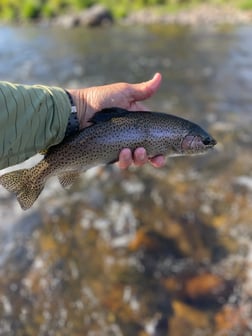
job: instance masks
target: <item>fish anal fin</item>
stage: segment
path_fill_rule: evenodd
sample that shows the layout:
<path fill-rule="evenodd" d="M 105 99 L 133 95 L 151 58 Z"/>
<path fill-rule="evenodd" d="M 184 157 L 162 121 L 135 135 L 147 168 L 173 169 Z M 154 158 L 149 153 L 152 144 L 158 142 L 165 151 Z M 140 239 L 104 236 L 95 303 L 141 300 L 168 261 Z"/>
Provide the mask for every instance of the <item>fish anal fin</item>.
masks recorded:
<path fill-rule="evenodd" d="M 58 179 L 62 187 L 65 188 L 71 187 L 71 186 L 75 181 L 75 180 L 79 178 L 80 174 L 80 173 L 75 171 L 73 172 L 68 172 L 63 174 L 59 176 L 58 175 Z"/>

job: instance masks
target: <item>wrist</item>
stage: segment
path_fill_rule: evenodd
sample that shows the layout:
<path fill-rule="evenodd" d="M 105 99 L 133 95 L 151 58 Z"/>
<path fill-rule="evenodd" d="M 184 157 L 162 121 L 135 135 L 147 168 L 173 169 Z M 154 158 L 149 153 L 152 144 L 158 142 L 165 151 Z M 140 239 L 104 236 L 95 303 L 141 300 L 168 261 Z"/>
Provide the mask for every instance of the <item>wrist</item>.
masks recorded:
<path fill-rule="evenodd" d="M 85 127 L 85 109 L 86 111 L 85 104 L 85 100 L 81 97 L 80 90 L 76 89 L 66 89 L 67 93 L 71 96 L 72 102 L 76 109 L 77 117 L 79 122 L 80 128 L 81 129 Z"/>
<path fill-rule="evenodd" d="M 65 138 L 66 138 L 75 134 L 80 131 L 80 125 L 77 114 L 77 109 L 74 102 L 72 97 L 70 93 L 66 90 L 65 91 L 69 99 L 69 101 L 71 105 L 71 112 L 69 116 L 68 121 L 67 127 L 65 133 Z"/>

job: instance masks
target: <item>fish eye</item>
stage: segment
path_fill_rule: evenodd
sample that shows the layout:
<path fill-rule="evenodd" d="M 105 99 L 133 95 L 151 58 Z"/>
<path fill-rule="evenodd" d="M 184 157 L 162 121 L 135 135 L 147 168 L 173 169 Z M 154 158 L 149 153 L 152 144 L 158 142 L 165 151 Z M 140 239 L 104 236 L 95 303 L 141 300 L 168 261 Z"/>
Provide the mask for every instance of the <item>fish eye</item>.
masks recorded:
<path fill-rule="evenodd" d="M 209 145 L 211 141 L 210 137 L 208 137 L 202 140 L 202 141 L 204 145 Z"/>
<path fill-rule="evenodd" d="M 203 144 L 207 146 L 210 145 L 215 145 L 216 143 L 216 142 L 213 138 L 209 137 L 207 137 L 202 140 Z"/>

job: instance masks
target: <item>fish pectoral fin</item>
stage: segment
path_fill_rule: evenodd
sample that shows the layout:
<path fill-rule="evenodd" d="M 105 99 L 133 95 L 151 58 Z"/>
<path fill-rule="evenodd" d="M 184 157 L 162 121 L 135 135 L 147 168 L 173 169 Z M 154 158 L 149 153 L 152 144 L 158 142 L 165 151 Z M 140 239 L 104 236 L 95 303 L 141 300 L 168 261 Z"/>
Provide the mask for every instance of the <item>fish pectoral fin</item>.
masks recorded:
<path fill-rule="evenodd" d="M 75 180 L 79 178 L 80 174 L 80 173 L 75 171 L 73 172 L 68 172 L 63 174 L 59 176 L 58 175 L 58 179 L 62 187 L 65 188 L 71 187 Z"/>

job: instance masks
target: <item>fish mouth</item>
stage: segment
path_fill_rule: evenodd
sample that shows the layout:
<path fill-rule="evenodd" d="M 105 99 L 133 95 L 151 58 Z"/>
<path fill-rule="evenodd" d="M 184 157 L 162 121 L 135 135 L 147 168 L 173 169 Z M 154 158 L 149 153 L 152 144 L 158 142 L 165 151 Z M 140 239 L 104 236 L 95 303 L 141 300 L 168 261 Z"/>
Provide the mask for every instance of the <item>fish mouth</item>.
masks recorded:
<path fill-rule="evenodd" d="M 203 136 L 199 135 L 195 135 L 189 134 L 190 135 L 186 135 L 182 141 L 181 146 L 181 150 L 185 153 L 195 153 L 195 154 L 199 153 L 203 153 L 213 148 L 217 143 L 217 141 L 209 135 Z"/>

